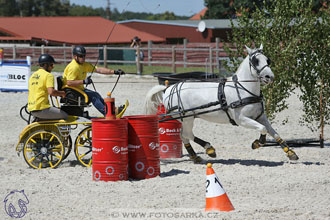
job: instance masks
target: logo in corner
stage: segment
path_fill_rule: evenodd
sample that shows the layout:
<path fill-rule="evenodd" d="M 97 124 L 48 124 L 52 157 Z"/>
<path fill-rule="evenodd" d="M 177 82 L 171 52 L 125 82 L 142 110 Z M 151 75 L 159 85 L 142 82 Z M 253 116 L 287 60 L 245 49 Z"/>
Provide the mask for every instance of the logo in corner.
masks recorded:
<path fill-rule="evenodd" d="M 24 217 L 27 212 L 27 204 L 29 204 L 29 202 L 28 198 L 24 192 L 24 190 L 19 191 L 17 190 L 13 190 L 5 197 L 4 202 L 5 203 L 4 205 L 6 213 L 12 218 L 20 218 Z"/>

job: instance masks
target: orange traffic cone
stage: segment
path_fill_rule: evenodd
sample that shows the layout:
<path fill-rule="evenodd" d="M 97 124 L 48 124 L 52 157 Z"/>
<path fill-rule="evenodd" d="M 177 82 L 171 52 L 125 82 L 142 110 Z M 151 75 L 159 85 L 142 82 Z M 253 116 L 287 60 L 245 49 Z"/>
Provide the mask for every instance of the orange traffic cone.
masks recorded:
<path fill-rule="evenodd" d="M 212 210 L 219 211 L 230 211 L 234 210 L 234 208 L 232 204 L 222 186 L 212 167 L 212 163 L 208 163 L 207 166 L 207 175 L 206 196 L 206 204 L 205 211 L 214 211 Z"/>

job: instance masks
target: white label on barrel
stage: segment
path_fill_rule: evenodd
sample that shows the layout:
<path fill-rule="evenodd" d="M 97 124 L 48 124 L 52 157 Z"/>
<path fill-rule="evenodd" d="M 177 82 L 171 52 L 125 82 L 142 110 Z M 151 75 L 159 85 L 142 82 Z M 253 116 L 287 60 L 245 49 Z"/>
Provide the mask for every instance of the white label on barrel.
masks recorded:
<path fill-rule="evenodd" d="M 104 149 L 102 148 L 98 148 L 94 147 L 93 146 L 92 151 L 96 152 L 100 152 Z"/>
<path fill-rule="evenodd" d="M 121 153 L 120 152 L 120 147 L 118 146 L 114 146 L 112 149 L 115 154 Z"/>
<path fill-rule="evenodd" d="M 101 176 L 101 173 L 97 170 L 96 172 L 95 170 L 94 176 L 95 180 L 100 180 Z M 97 176 L 98 176 L 98 177 L 97 178 Z"/>
<path fill-rule="evenodd" d="M 105 172 L 106 170 L 106 174 L 110 176 L 111 175 L 114 173 L 114 168 L 112 166 L 108 166 L 107 168 L 106 166 Z M 110 168 L 110 173 L 109 171 Z"/>
<path fill-rule="evenodd" d="M 128 154 L 128 147 L 121 147 L 121 154 Z"/>
<path fill-rule="evenodd" d="M 166 135 L 180 135 L 180 129 L 179 128 L 176 128 L 172 129 L 166 129 Z"/>
<path fill-rule="evenodd" d="M 95 155 L 99 155 L 97 154 L 103 151 L 103 148 L 92 147 L 92 154 Z"/>
<path fill-rule="evenodd" d="M 144 164 L 141 162 L 137 162 L 135 166 L 136 170 L 139 172 L 143 171 L 144 169 Z"/>
<path fill-rule="evenodd" d="M 129 149 L 137 149 L 141 148 L 142 145 L 130 145 L 129 143 L 128 148 Z"/>
<path fill-rule="evenodd" d="M 151 150 L 155 150 L 158 146 L 159 148 L 159 143 L 151 142 L 150 144 L 149 142 L 149 147 Z"/>
<path fill-rule="evenodd" d="M 162 145 L 161 146 L 161 151 L 165 153 L 169 151 L 169 149 L 168 145 L 164 144 Z"/>
<path fill-rule="evenodd" d="M 148 175 L 151 176 L 155 173 L 155 169 L 153 167 L 149 167 L 147 170 Z"/>
<path fill-rule="evenodd" d="M 159 134 L 164 134 L 166 132 L 164 128 L 162 127 L 160 128 L 159 129 Z"/>

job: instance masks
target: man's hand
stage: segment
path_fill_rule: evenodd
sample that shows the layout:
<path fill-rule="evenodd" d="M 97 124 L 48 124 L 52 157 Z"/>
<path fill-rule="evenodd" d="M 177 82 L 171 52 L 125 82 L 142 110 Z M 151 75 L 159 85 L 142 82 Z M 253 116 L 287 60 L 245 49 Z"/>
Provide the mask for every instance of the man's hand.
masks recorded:
<path fill-rule="evenodd" d="M 123 70 L 119 69 L 117 70 L 115 70 L 114 73 L 116 75 L 124 75 L 125 73 Z"/>
<path fill-rule="evenodd" d="M 87 85 L 92 83 L 93 82 L 91 78 L 91 76 L 88 76 L 84 81 L 83 79 L 83 83 Z"/>

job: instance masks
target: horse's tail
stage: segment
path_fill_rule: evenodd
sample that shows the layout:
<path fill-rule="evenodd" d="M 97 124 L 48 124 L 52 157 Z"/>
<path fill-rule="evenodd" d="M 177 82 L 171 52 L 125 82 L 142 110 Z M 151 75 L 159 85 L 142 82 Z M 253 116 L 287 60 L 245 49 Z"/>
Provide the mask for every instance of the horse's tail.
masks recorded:
<path fill-rule="evenodd" d="M 168 88 L 162 85 L 157 85 L 148 91 L 148 92 L 145 99 L 144 108 L 144 113 L 147 115 L 154 115 L 157 113 L 157 109 L 160 104 L 163 100 L 164 89 Z"/>

